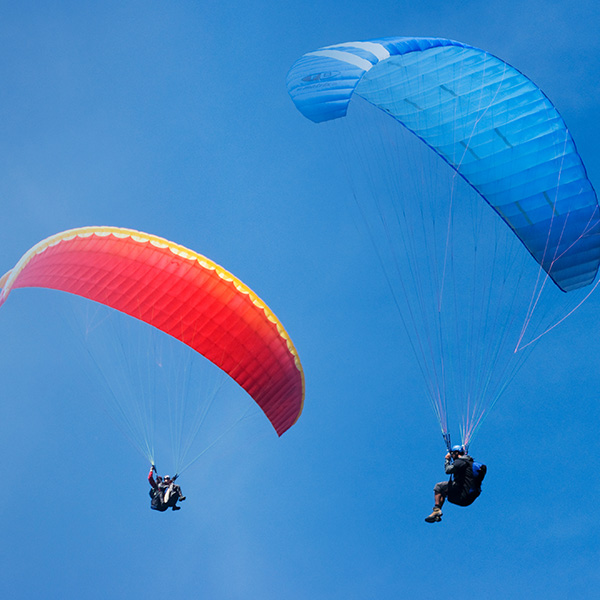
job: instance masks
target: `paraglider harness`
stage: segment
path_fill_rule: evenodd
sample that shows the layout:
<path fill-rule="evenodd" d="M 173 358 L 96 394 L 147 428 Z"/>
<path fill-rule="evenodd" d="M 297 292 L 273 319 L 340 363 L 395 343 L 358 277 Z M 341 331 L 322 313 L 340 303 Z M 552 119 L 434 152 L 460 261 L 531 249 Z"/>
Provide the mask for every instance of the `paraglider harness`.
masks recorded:
<path fill-rule="evenodd" d="M 162 493 L 159 489 L 151 488 L 149 492 L 151 499 L 151 509 L 156 510 L 162 512 L 166 511 L 168 508 L 163 501 Z"/>

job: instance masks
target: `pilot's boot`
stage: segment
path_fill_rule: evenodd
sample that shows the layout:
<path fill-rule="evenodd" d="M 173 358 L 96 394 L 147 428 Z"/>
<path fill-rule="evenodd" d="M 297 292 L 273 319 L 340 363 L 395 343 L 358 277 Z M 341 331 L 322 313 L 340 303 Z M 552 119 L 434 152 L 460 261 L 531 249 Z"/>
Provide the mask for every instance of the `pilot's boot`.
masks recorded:
<path fill-rule="evenodd" d="M 432 513 L 428 516 L 425 519 L 426 522 L 431 523 L 438 522 L 442 520 L 442 511 L 440 507 L 436 505 L 433 509 Z"/>

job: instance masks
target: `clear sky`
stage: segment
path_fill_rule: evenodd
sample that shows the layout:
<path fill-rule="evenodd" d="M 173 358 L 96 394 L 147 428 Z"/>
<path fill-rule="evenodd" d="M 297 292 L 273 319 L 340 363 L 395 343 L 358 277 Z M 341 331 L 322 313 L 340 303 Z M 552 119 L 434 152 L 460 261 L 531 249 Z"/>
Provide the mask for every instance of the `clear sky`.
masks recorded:
<path fill-rule="evenodd" d="M 280 439 L 265 419 L 253 418 L 253 435 L 227 436 L 181 477 L 187 499 L 179 513 L 149 511 L 147 465 L 104 413 L 97 381 L 81 366 L 73 331 L 55 312 L 53 292 L 17 289 L 0 311 L 0 459 L 6 481 L 1 509 L 0 578 L 3 598 L 134 598 L 171 594 L 178 598 L 311 600 L 463 597 L 476 598 L 594 598 L 600 583 L 599 527 L 595 509 L 600 491 L 594 469 L 600 449 L 598 294 L 543 342 L 482 426 L 471 451 L 489 467 L 482 497 L 469 509 L 448 506 L 441 525 L 422 522 L 432 507 L 432 485 L 443 478 L 443 444 L 384 278 L 329 149 L 291 103 L 284 84 L 287 71 L 303 53 L 337 42 L 401 35 L 449 37 L 489 50 L 531 77 L 554 102 L 570 128 L 593 184 L 600 188 L 599 119 L 600 8 L 596 2 L 531 1 L 336 1 L 174 2 L 144 1 L 86 3 L 62 0 L 46 3 L 27 1 L 0 3 L 0 152 L 3 228 L 0 271 L 6 271 L 36 242 L 59 231 L 85 225 L 111 225 L 134 228 L 171 239 L 208 256 L 253 288 L 282 320 L 301 357 L 306 377 L 306 406 L 300 421 Z"/>

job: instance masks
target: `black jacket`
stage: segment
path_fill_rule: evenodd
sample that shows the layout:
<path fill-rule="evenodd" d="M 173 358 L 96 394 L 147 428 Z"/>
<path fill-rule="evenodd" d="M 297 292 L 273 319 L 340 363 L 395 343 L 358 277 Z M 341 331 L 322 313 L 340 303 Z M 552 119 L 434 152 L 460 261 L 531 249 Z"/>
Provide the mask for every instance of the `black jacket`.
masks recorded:
<path fill-rule="evenodd" d="M 468 506 L 480 495 L 481 491 L 480 485 L 476 482 L 473 472 L 473 458 L 467 455 L 462 455 L 451 463 L 450 459 L 446 459 L 445 468 L 446 473 L 451 475 L 449 482 L 447 501 L 462 506 Z"/>

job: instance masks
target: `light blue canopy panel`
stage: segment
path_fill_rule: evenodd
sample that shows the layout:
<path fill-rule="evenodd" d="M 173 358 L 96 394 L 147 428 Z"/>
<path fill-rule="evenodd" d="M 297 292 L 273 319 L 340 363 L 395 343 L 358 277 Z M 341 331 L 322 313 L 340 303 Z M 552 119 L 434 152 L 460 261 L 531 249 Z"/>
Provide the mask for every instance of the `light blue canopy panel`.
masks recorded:
<path fill-rule="evenodd" d="M 567 291 L 588 285 L 595 279 L 600 261 L 600 216 L 597 198 L 568 129 L 553 105 L 537 86 L 517 70 L 489 53 L 451 40 L 431 38 L 391 38 L 331 46 L 305 55 L 289 71 L 287 83 L 289 93 L 300 112 L 313 121 L 320 122 L 345 116 L 354 93 L 392 116 L 426 143 L 479 192 L 513 230 L 528 250 L 561 289 Z"/>

